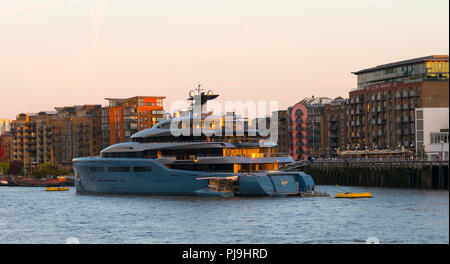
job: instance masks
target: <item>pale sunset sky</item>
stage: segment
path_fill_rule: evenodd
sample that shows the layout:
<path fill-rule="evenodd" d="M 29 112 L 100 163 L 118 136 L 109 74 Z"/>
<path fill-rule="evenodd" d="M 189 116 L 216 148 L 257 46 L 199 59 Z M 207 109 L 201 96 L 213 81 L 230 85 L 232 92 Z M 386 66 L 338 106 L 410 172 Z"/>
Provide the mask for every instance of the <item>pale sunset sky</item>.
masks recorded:
<path fill-rule="evenodd" d="M 126 0 L 0 0 L 0 118 L 14 119 L 17 113 L 51 110 L 55 107 L 82 104 L 106 104 L 105 97 L 130 97 L 138 95 L 166 95 L 165 106 L 176 100 L 185 100 L 189 90 L 194 88 L 199 81 L 205 89 L 220 94 L 219 101 L 232 100 L 277 100 L 282 110 L 308 96 L 348 97 L 348 91 L 356 87 L 356 77 L 351 72 L 381 64 L 428 55 L 449 53 L 449 0 L 325 0 L 319 1 L 283 0 Z"/>

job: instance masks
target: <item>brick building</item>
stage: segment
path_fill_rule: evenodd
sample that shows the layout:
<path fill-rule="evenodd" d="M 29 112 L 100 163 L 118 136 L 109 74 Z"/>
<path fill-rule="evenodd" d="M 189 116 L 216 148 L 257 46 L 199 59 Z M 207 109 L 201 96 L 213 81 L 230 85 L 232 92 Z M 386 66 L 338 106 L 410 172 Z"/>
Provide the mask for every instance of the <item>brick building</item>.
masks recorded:
<path fill-rule="evenodd" d="M 109 137 L 110 145 L 122 142 L 126 142 L 130 140 L 131 135 L 137 132 L 151 127 L 164 118 L 163 101 L 165 97 L 157 96 L 137 96 L 123 99 L 115 98 L 104 98 L 109 101 Z"/>
<path fill-rule="evenodd" d="M 102 120 L 102 109 L 101 105 L 75 105 L 77 106 L 63 107 L 56 107 L 57 113 L 57 119 L 53 128 L 55 145 L 54 156 L 54 162 L 66 166 L 71 166 L 73 158 L 89 156 L 98 156 L 103 147 L 102 134 L 102 128 L 101 124 Z"/>
<path fill-rule="evenodd" d="M 23 162 L 25 173 L 29 173 L 43 163 L 50 163 L 70 167 L 73 158 L 87 156 L 99 155 L 102 146 L 101 129 L 101 105 L 81 105 L 83 106 L 59 107 L 55 108 L 57 111 L 50 111 L 27 114 L 19 114 L 11 124 L 11 135 L 12 141 L 10 147 L 10 160 L 18 160 Z"/>
<path fill-rule="evenodd" d="M 349 147 L 353 149 L 403 147 L 415 150 L 415 109 L 421 107 L 448 107 L 449 97 L 449 74 L 448 55 L 434 55 L 386 64 L 354 72 L 357 77 L 357 88 L 349 92 L 348 121 L 348 139 Z"/>
<path fill-rule="evenodd" d="M 315 97 L 313 96 L 305 98 L 293 106 L 288 108 L 287 112 L 288 122 L 288 132 L 290 143 L 290 154 L 295 160 L 306 159 L 311 156 L 316 157 L 325 154 L 327 144 L 323 143 L 329 140 L 327 126 L 328 121 L 325 115 L 325 105 L 330 104 L 333 100 L 327 97 Z"/>
<path fill-rule="evenodd" d="M 346 113 L 347 109 L 347 101 L 349 100 L 339 97 L 334 99 L 328 104 L 324 104 L 323 119 L 323 127 L 324 135 L 322 143 L 322 155 L 329 157 L 337 155 L 337 149 L 345 149 L 347 145 L 347 117 Z"/>
<path fill-rule="evenodd" d="M 0 119 L 0 161 L 9 161 L 10 157 L 10 146 L 12 142 L 12 139 L 10 131 L 11 127 L 11 120 L 9 119 Z"/>

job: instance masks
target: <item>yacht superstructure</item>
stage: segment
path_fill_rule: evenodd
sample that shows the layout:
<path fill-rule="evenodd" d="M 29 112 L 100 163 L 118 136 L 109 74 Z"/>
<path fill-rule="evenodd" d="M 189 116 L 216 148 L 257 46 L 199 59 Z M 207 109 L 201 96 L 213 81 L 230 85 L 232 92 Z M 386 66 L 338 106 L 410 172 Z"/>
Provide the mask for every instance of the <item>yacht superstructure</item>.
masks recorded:
<path fill-rule="evenodd" d="M 258 130 L 249 128 L 247 123 L 240 127 L 235 117 L 229 120 L 220 117 L 214 118 L 209 114 L 200 113 L 197 120 L 192 109 L 184 116 L 164 120 L 152 127 L 132 135 L 130 142 L 116 144 L 102 150 L 100 157 L 74 158 L 75 183 L 77 192 L 103 193 L 142 194 L 197 195 L 202 196 L 279 196 L 296 195 L 313 189 L 314 183 L 310 176 L 302 172 L 283 172 L 278 169 L 279 165 L 295 162 L 289 155 L 275 153 L 275 143 L 265 141 Z M 211 92 L 205 93 L 199 91 L 197 95 L 190 93 L 189 99 L 198 104 L 203 111 L 207 101 L 218 97 Z M 232 129 L 231 133 L 224 131 L 230 121 Z M 217 121 L 207 122 L 207 118 Z"/>

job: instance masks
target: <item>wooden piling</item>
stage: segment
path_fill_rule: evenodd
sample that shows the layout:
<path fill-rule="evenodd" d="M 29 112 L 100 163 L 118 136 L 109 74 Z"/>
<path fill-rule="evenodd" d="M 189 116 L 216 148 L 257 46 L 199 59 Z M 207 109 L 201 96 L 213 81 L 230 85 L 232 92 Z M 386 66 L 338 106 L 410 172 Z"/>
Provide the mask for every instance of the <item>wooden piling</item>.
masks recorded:
<path fill-rule="evenodd" d="M 332 185 L 363 186 L 383 187 L 406 188 L 446 189 L 448 189 L 448 163 L 436 162 L 410 162 L 406 163 L 396 162 L 376 162 L 372 163 L 364 162 L 341 162 L 321 162 L 313 163 L 308 167 L 305 168 L 305 172 L 311 175 L 318 185 Z"/>

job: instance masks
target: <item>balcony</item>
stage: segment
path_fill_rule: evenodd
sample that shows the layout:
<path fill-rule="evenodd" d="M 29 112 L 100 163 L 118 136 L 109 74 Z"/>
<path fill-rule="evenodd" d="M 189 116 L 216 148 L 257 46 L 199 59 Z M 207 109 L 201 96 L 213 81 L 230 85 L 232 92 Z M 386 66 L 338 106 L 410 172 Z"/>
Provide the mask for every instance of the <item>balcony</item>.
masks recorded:
<path fill-rule="evenodd" d="M 36 148 L 34 147 L 30 147 L 25 149 L 27 150 L 25 151 L 30 152 L 36 152 Z"/>
<path fill-rule="evenodd" d="M 328 121 L 331 122 L 338 122 L 339 121 L 337 117 L 338 116 L 332 116 L 328 118 Z"/>
<path fill-rule="evenodd" d="M 329 133 L 328 137 L 329 136 L 331 138 L 338 138 L 338 134 L 336 133 Z"/>
<path fill-rule="evenodd" d="M 328 130 L 334 130 L 339 129 L 339 125 L 335 124 L 330 124 L 328 128 L 330 129 Z"/>

